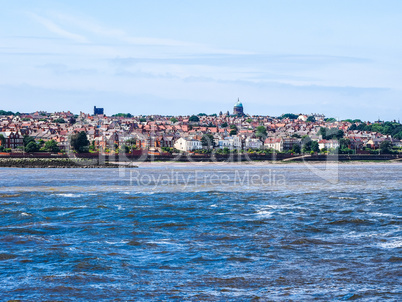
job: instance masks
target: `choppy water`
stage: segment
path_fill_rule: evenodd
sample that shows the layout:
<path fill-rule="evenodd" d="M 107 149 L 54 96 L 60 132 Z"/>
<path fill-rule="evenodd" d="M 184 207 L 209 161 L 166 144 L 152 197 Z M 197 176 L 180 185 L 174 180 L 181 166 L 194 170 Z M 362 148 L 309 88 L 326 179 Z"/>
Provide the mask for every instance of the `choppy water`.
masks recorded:
<path fill-rule="evenodd" d="M 67 301 L 110 300 L 244 301 L 357 300 L 365 301 L 401 300 L 402 260 L 401 204 L 402 198 L 402 166 L 397 164 L 371 165 L 348 164 L 339 166 L 339 183 L 329 183 L 301 165 L 240 165 L 156 167 L 151 165 L 123 173 L 113 169 L 0 169 L 0 300 L 17 299 L 28 301 L 59 300 Z"/>

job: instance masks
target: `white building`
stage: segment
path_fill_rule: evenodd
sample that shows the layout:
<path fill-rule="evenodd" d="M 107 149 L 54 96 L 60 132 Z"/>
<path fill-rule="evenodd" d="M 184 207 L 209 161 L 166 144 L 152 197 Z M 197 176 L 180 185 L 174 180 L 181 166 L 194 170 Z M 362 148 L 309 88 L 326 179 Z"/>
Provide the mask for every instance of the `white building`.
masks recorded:
<path fill-rule="evenodd" d="M 402 146 L 402 142 L 401 140 L 393 139 L 391 141 L 393 146 L 396 147 L 401 148 Z"/>
<path fill-rule="evenodd" d="M 326 148 L 327 150 L 332 148 L 333 149 L 339 147 L 339 142 L 336 140 L 320 140 L 319 143 L 319 149 L 321 149 Z"/>
<path fill-rule="evenodd" d="M 195 150 L 200 149 L 202 149 L 202 146 L 201 141 L 189 138 L 185 138 L 181 137 L 175 142 L 174 147 L 175 148 L 181 151 L 185 151 L 186 152 Z"/>
<path fill-rule="evenodd" d="M 231 150 L 236 149 L 242 149 L 242 142 L 240 137 L 238 136 L 230 136 L 232 137 L 227 137 L 218 141 L 218 147 L 222 149 L 225 148 L 227 148 Z"/>
<path fill-rule="evenodd" d="M 264 145 L 265 149 L 271 149 L 282 152 L 283 150 L 283 140 L 280 138 L 269 137 L 264 141 Z"/>
<path fill-rule="evenodd" d="M 245 141 L 245 149 L 261 149 L 263 145 L 263 144 L 259 139 L 251 138 L 247 138 Z"/>
<path fill-rule="evenodd" d="M 306 115 L 301 114 L 298 116 L 298 120 L 301 120 L 305 122 L 306 121 L 307 121 L 308 116 Z"/>

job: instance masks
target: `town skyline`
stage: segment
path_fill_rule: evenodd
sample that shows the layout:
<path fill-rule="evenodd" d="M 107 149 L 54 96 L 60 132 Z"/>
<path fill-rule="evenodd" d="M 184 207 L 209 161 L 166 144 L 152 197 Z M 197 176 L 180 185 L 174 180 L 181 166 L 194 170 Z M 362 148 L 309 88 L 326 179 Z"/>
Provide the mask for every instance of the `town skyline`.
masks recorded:
<path fill-rule="evenodd" d="M 127 111 L 121 112 L 114 111 L 110 112 L 110 108 L 106 107 L 104 108 L 100 108 L 95 106 L 91 106 L 92 109 L 75 111 L 66 109 L 53 111 L 38 109 L 32 111 L 16 110 L 14 111 L 7 108 L 0 108 L 1 115 L 8 115 L 4 113 L 7 113 L 11 115 L 17 114 L 24 114 L 31 115 L 35 113 L 45 113 L 47 114 L 64 113 L 70 112 L 75 115 L 82 113 L 90 115 L 95 115 L 94 108 L 101 109 L 104 115 L 108 117 L 112 117 L 120 115 L 124 115 L 128 114 L 133 117 L 146 116 L 178 117 L 189 117 L 194 115 L 196 116 L 204 114 L 208 116 L 217 116 L 221 113 L 225 114 L 230 113 L 232 109 L 219 110 L 215 112 L 196 112 L 181 114 L 161 114 L 153 113 L 149 114 L 135 113 Z M 388 121 L 394 121 L 400 123 L 400 118 L 394 118 L 389 120 L 385 119 L 382 119 L 380 115 L 376 118 L 372 120 L 363 119 L 358 116 L 349 116 L 346 118 L 342 118 L 323 112 L 283 112 L 279 115 L 267 114 L 249 114 L 246 109 L 243 115 L 251 117 L 268 117 L 279 118 L 285 115 L 289 114 L 301 116 L 323 116 L 323 117 L 336 119 L 337 121 L 352 120 L 360 120 L 365 122 Z"/>
<path fill-rule="evenodd" d="M 158 154 L 184 152 L 198 152 L 209 153 L 212 149 L 221 152 L 235 151 L 240 152 L 288 152 L 297 154 L 301 152 L 358 154 L 358 152 L 368 154 L 381 152 L 386 153 L 398 152 L 402 145 L 402 126 L 399 121 L 384 121 L 366 122 L 359 119 L 340 120 L 320 114 L 296 114 L 288 113 L 278 117 L 270 116 L 252 116 L 245 113 L 243 103 L 238 99 L 234 105 L 232 113 L 228 111 L 210 115 L 200 113 L 196 115 L 180 116 L 142 115 L 136 116 L 129 113 L 121 113 L 107 117 L 103 108 L 94 106 L 92 114 L 81 112 L 78 116 L 69 111 L 52 113 L 42 112 L 16 114 L 0 110 L 0 150 L 25 152 L 50 151 L 69 151 L 71 147 L 80 152 L 127 153 L 138 152 L 158 152 Z M 77 146 L 73 141 L 82 141 L 83 145 Z"/>

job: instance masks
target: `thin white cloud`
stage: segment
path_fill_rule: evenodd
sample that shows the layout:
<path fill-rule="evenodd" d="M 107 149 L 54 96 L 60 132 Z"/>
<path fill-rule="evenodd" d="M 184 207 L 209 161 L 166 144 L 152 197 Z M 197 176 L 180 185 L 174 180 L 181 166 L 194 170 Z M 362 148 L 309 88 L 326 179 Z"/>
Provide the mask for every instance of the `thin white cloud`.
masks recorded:
<path fill-rule="evenodd" d="M 36 21 L 44 26 L 50 31 L 60 36 L 82 43 L 87 43 L 88 41 L 84 36 L 70 32 L 62 28 L 50 20 L 33 13 L 28 13 L 28 15 Z"/>
<path fill-rule="evenodd" d="M 107 37 L 112 38 L 131 44 L 138 45 L 161 46 L 194 46 L 194 44 L 189 43 L 181 41 L 170 39 L 159 38 L 145 37 L 133 37 L 128 34 L 122 30 L 116 29 L 110 29 L 99 25 L 92 21 L 92 22 L 75 17 L 60 13 L 54 13 L 54 16 L 59 20 L 61 20 L 78 27 L 84 30 L 99 36 Z"/>
<path fill-rule="evenodd" d="M 253 54 L 248 52 L 230 49 L 218 49 L 202 44 L 172 39 L 148 37 L 135 37 L 124 31 L 119 29 L 107 28 L 98 24 L 95 20 L 89 21 L 87 17 L 85 19 L 56 12 L 52 13 L 56 18 L 74 26 L 78 27 L 85 31 L 89 32 L 98 36 L 106 37 L 126 43 L 130 45 L 151 46 L 160 46 L 180 48 L 180 52 L 189 53 L 202 53 L 225 54 L 239 55 L 244 54 Z"/>

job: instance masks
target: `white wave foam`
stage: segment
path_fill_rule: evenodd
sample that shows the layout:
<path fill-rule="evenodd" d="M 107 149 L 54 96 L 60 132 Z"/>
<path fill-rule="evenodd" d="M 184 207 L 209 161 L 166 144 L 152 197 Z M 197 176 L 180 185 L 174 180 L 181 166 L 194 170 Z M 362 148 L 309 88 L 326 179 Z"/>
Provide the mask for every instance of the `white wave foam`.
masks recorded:
<path fill-rule="evenodd" d="M 329 198 L 333 199 L 348 200 L 355 200 L 358 198 L 352 197 L 344 197 L 340 196 L 342 197 L 336 196 L 329 196 Z"/>
<path fill-rule="evenodd" d="M 385 213 L 374 212 L 370 214 L 374 216 L 385 217 L 400 218 L 402 217 L 400 216 L 399 216 L 391 214 Z"/>
<path fill-rule="evenodd" d="M 81 197 L 82 195 L 82 194 L 66 193 L 60 193 L 55 195 L 59 196 L 73 198 Z"/>
<path fill-rule="evenodd" d="M 394 241 L 393 241 L 382 243 L 379 244 L 380 247 L 388 249 L 398 248 L 402 247 L 402 240 L 396 240 Z"/>
<path fill-rule="evenodd" d="M 257 215 L 261 217 L 271 217 L 274 212 L 273 211 L 259 210 L 256 212 L 256 216 Z"/>

